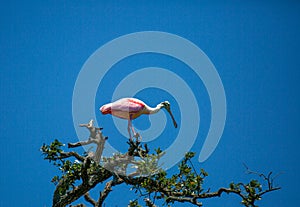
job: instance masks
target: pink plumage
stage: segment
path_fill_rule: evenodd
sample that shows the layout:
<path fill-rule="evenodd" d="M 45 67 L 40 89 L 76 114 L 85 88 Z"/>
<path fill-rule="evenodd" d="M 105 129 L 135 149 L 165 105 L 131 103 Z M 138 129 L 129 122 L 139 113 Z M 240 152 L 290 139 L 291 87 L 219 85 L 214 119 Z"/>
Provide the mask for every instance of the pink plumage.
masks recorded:
<path fill-rule="evenodd" d="M 166 101 L 159 104 L 154 108 L 150 107 L 140 100 L 135 98 L 123 98 L 114 102 L 106 104 L 99 108 L 103 115 L 110 114 L 117 117 L 128 120 L 128 130 L 130 138 L 131 140 L 131 135 L 130 128 L 134 134 L 135 137 L 138 137 L 140 135 L 137 133 L 135 133 L 134 129 L 132 126 L 131 120 L 138 118 L 140 115 L 145 114 L 150 114 L 157 113 L 161 108 L 165 108 L 169 113 L 170 114 L 174 125 L 176 129 L 177 125 L 177 124 L 171 112 L 169 102 Z"/>
<path fill-rule="evenodd" d="M 146 105 L 145 103 L 137 99 L 133 98 L 123 98 L 111 103 L 110 103 L 103 105 L 100 109 L 100 110 L 104 115 L 106 114 L 110 114 L 123 119 L 130 119 L 132 120 L 136 118 L 145 112 L 147 111 L 145 110 L 144 110 Z"/>

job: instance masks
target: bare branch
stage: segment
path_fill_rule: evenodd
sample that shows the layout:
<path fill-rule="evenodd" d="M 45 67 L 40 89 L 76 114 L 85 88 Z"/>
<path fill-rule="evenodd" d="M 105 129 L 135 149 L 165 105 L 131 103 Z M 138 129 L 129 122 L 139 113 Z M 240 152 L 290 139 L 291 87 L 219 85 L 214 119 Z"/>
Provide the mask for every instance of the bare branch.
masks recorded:
<path fill-rule="evenodd" d="M 186 202 L 191 203 L 197 206 L 202 206 L 204 205 L 200 202 L 196 202 L 198 201 L 196 199 L 198 198 L 181 197 L 172 196 L 168 196 L 166 200 L 167 202 L 174 201 L 180 202 L 182 203 Z"/>
<path fill-rule="evenodd" d="M 276 191 L 276 190 L 280 190 L 282 188 L 280 187 L 273 187 L 275 188 L 268 189 L 258 194 L 259 198 L 260 197 L 265 194 L 269 192 Z"/>
<path fill-rule="evenodd" d="M 95 142 L 91 139 L 89 139 L 85 141 L 81 141 L 74 143 L 68 143 L 68 148 L 74 148 L 80 146 L 88 145 L 89 144 L 93 143 Z"/>
<path fill-rule="evenodd" d="M 64 151 L 60 152 L 60 157 L 59 155 L 58 159 L 64 159 L 69 157 L 73 157 L 72 156 L 79 160 L 79 161 L 83 162 L 85 158 L 77 153 L 73 151 L 69 152 L 62 152 Z"/>
<path fill-rule="evenodd" d="M 112 187 L 123 183 L 125 181 L 119 178 L 115 177 L 114 176 L 113 180 L 110 181 L 106 183 L 104 190 L 101 193 L 100 191 L 100 196 L 97 203 L 97 207 L 101 207 L 103 203 L 109 194 L 112 190 Z"/>
<path fill-rule="evenodd" d="M 278 177 L 278 176 L 282 174 L 283 173 L 279 173 L 272 177 L 273 172 L 269 172 L 268 175 L 262 174 L 264 173 L 259 173 L 255 171 L 250 170 L 246 164 L 244 163 L 243 163 L 246 169 L 246 173 L 250 174 L 254 174 L 259 176 L 260 177 L 261 177 L 267 182 L 268 188 L 266 191 L 260 193 L 259 195 L 262 195 L 268 192 L 275 191 L 273 190 L 277 190 L 281 189 L 279 187 L 275 187 L 273 186 L 274 184 L 274 179 Z"/>
<path fill-rule="evenodd" d="M 95 138 L 97 133 L 97 131 L 100 131 L 104 128 L 97 128 L 92 124 L 94 124 L 94 120 L 92 119 L 88 122 L 90 123 L 85 124 L 81 124 L 78 126 L 82 127 L 86 127 L 90 132 L 90 136 L 91 138 Z"/>
<path fill-rule="evenodd" d="M 110 182 L 107 182 L 105 186 L 103 191 L 99 193 L 101 194 L 100 195 L 97 203 L 99 205 L 97 206 L 102 206 L 103 203 L 108 195 L 112 190 L 111 188 L 112 186 L 112 181 L 108 181 Z"/>
<path fill-rule="evenodd" d="M 102 154 L 104 149 L 105 142 L 108 138 L 103 136 L 102 132 L 101 131 L 102 128 L 97 128 L 93 126 L 93 120 L 92 120 L 87 124 L 81 124 L 80 126 L 88 128 L 88 129 L 90 132 L 90 136 L 88 139 L 88 140 L 76 142 L 77 143 L 68 143 L 68 148 L 72 148 L 80 146 L 88 145 L 93 143 L 97 145 L 97 148 L 95 152 L 91 157 L 95 160 L 96 163 L 99 163 L 101 159 Z"/>
<path fill-rule="evenodd" d="M 91 204 L 95 207 L 96 207 L 97 203 L 94 199 L 90 197 L 89 192 L 85 193 L 84 196 L 85 200 Z"/>

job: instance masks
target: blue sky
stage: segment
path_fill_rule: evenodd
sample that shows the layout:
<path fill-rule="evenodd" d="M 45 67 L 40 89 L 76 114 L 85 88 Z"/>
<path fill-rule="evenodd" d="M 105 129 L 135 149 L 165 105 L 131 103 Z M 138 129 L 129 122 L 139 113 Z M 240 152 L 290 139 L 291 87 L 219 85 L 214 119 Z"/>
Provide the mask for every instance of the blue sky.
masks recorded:
<path fill-rule="evenodd" d="M 54 187 L 50 180 L 58 172 L 43 159 L 39 151 L 40 146 L 57 138 L 66 143 L 78 140 L 72 121 L 72 98 L 74 86 L 78 75 L 84 63 L 97 49 L 109 41 L 126 34 L 143 31 L 162 31 L 178 35 L 189 40 L 201 48 L 214 64 L 223 82 L 227 103 L 227 118 L 223 135 L 216 150 L 208 160 L 196 166 L 206 168 L 210 175 L 207 179 L 207 186 L 214 188 L 227 185 L 232 181 L 245 181 L 252 177 L 244 174 L 243 163 L 260 172 L 285 172 L 275 180 L 283 189 L 268 195 L 258 204 L 262 206 L 297 206 L 298 202 L 299 167 L 298 156 L 299 94 L 297 85 L 299 80 L 300 54 L 298 50 L 300 45 L 300 4 L 295 1 L 219 1 L 191 1 L 187 4 L 176 0 L 171 4 L 166 1 L 151 3 L 144 1 L 129 1 L 125 3 L 121 1 L 91 1 L 87 3 L 83 1 L 67 2 L 54 1 L 32 2 L 11 1 L 1 6 L 0 58 L 1 62 L 0 88 L 1 166 L 0 192 L 1 196 L 0 202 L 1 206 L 51 206 L 52 195 Z M 98 112 L 98 107 L 110 100 L 113 87 L 128 74 L 139 68 L 153 66 L 165 67 L 185 78 L 190 87 L 198 91 L 196 98 L 201 109 L 201 124 L 198 136 L 192 150 L 198 153 L 201 148 L 209 127 L 210 109 L 209 99 L 201 81 L 194 73 L 181 63 L 171 58 L 155 54 L 145 54 L 140 56 L 130 57 L 115 65 L 106 75 L 97 92 L 95 108 L 97 114 L 95 118 L 105 129 L 105 134 L 110 137 L 110 141 L 122 151 L 127 146 L 116 140 L 121 136 L 112 125 L 110 116 L 103 117 Z M 158 89 L 151 88 L 136 94 L 150 105 L 154 105 L 166 98 L 172 102 L 176 102 L 172 95 Z M 108 198 L 107 206 L 125 206 L 129 200 L 134 198 L 125 186 L 113 192 Z M 226 195 L 219 199 L 205 201 L 206 206 L 240 206 L 237 198 Z M 156 141 L 149 143 L 152 148 L 169 146 L 171 139 L 162 137 Z M 140 128 L 146 128 L 150 125 L 147 117 L 141 117 L 140 121 L 133 122 Z M 171 138 L 176 132 L 168 121 L 166 135 Z M 174 103 L 174 115 L 180 118 L 179 106 Z"/>

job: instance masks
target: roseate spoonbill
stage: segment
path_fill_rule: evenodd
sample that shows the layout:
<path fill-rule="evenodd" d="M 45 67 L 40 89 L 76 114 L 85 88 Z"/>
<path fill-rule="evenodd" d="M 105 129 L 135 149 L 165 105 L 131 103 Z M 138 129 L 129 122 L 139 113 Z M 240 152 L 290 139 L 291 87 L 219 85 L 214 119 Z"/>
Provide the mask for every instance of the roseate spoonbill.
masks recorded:
<path fill-rule="evenodd" d="M 100 111 L 101 111 L 103 115 L 110 114 L 117 117 L 128 120 L 128 131 L 130 139 L 131 139 L 131 129 L 135 138 L 139 137 L 139 134 L 135 132 L 135 131 L 132 125 L 132 120 L 138 118 L 140 115 L 145 114 L 152 114 L 156 113 L 161 110 L 160 109 L 164 108 L 167 110 L 171 117 L 175 128 L 177 128 L 177 124 L 173 115 L 170 108 L 170 103 L 167 101 L 162 102 L 155 107 L 153 108 L 147 105 L 142 101 L 138 99 L 134 98 L 123 98 L 114 102 L 106 104 L 100 107 Z"/>

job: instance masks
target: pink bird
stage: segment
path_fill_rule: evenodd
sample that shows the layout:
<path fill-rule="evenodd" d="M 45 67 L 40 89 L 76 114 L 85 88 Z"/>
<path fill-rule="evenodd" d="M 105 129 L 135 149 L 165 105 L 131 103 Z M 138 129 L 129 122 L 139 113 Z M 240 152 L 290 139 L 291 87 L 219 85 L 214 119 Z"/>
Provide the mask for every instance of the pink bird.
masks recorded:
<path fill-rule="evenodd" d="M 154 114 L 161 110 L 159 109 L 165 108 L 169 113 L 172 119 L 175 128 L 177 128 L 177 124 L 173 115 L 170 108 L 170 103 L 167 101 L 162 102 L 155 107 L 154 108 L 150 107 L 140 100 L 135 98 L 123 98 L 114 102 L 106 104 L 99 108 L 103 115 L 110 114 L 117 117 L 128 120 L 128 131 L 130 139 L 131 139 L 131 131 L 129 130 L 132 130 L 134 137 L 138 138 L 140 135 L 136 133 L 132 125 L 132 120 L 138 118 L 140 115 L 145 114 Z"/>

